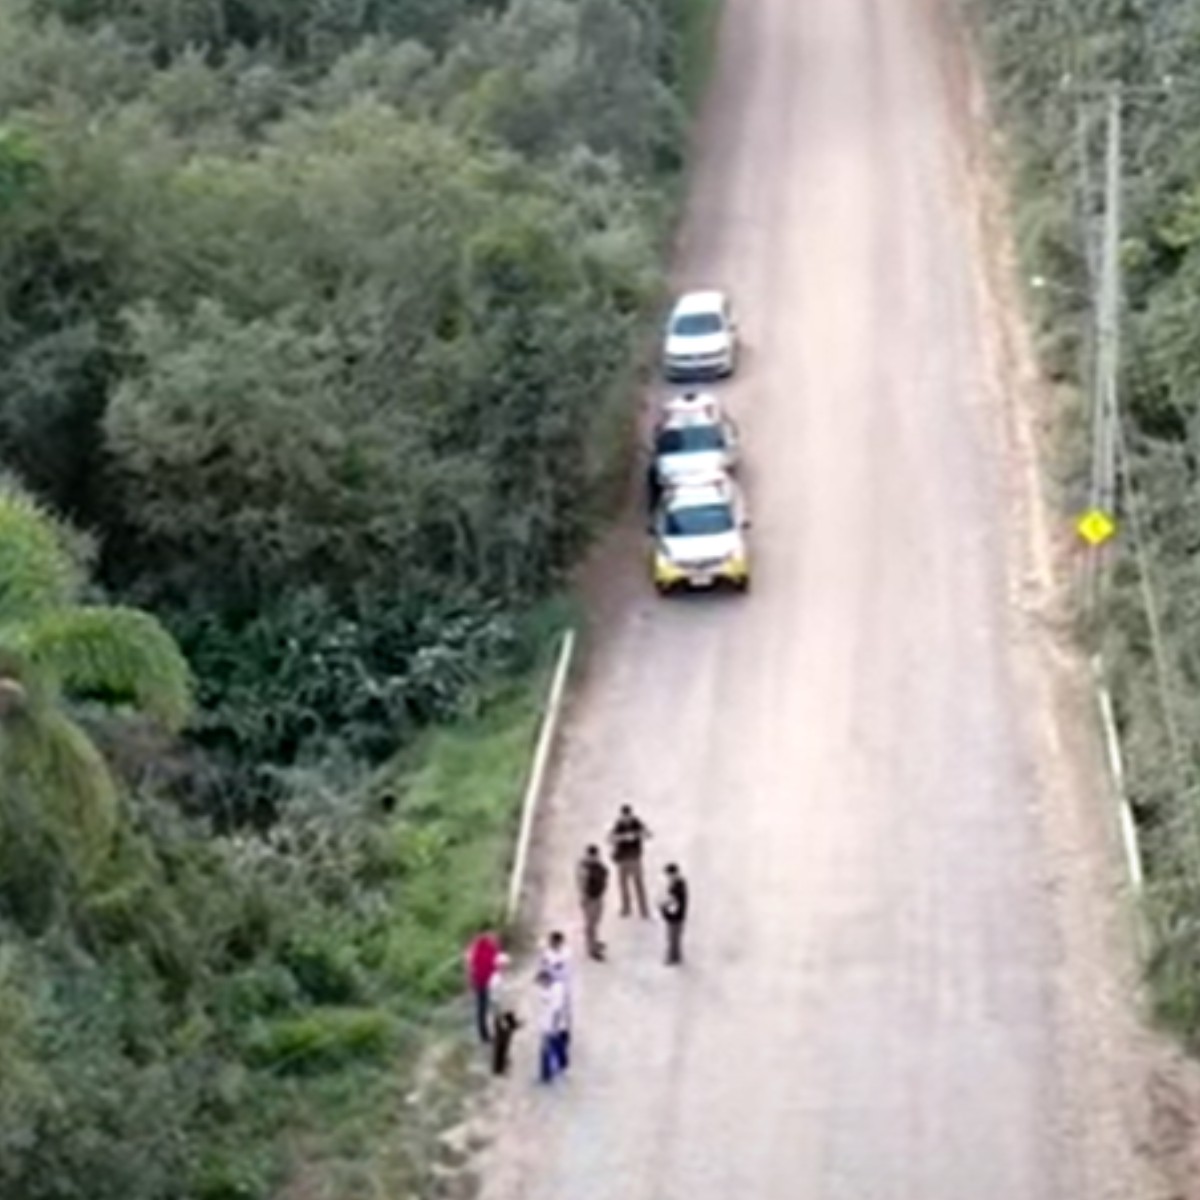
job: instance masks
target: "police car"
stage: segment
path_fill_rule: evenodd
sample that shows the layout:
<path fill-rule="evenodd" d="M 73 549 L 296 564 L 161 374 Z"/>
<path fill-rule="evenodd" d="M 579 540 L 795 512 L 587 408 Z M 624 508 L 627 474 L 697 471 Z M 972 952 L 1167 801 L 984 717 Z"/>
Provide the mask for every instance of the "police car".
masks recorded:
<path fill-rule="evenodd" d="M 654 538 L 653 583 L 661 594 L 683 589 L 709 589 L 724 585 L 744 592 L 750 584 L 750 564 L 745 532 L 749 525 L 742 494 L 732 477 L 723 471 L 704 477 L 690 476 L 663 492 L 650 527 Z"/>
<path fill-rule="evenodd" d="M 654 468 L 659 487 L 673 486 L 688 477 L 709 477 L 722 471 L 731 472 L 736 469 L 738 458 L 738 439 L 736 427 L 714 395 L 701 393 L 688 393 L 671 399 L 663 405 L 655 430 L 652 451 Z"/>

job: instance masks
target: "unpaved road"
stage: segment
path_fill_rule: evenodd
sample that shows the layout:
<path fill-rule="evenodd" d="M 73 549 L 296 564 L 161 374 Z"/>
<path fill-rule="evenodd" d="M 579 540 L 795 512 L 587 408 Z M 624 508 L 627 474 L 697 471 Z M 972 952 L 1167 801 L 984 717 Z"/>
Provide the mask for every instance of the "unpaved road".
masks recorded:
<path fill-rule="evenodd" d="M 608 919 L 611 963 L 579 967 L 577 1064 L 565 1087 L 539 1092 L 526 1059 L 505 1090 L 506 1127 L 485 1175 L 488 1200 L 1089 1200 L 1110 1193 L 1131 1200 L 1119 1130 L 1089 1137 L 1073 1059 L 1088 1040 L 1064 1035 L 1063 940 L 1036 772 L 1038 701 L 1023 692 L 1013 660 L 1006 466 L 996 436 L 974 245 L 954 169 L 955 102 L 938 68 L 937 37 L 923 0 L 727 0 L 719 63 L 705 118 L 677 274 L 680 285 L 725 284 L 737 299 L 749 352 L 728 395 L 743 428 L 757 573 L 751 596 L 660 602 L 649 593 L 640 543 L 627 533 L 607 568 L 623 581 L 571 717 L 545 827 L 540 923 L 576 929 L 570 868 L 584 842 L 599 840 L 621 801 L 632 801 L 654 828 L 652 868 L 678 858 L 693 883 L 688 966 L 665 969 L 657 924 Z"/>

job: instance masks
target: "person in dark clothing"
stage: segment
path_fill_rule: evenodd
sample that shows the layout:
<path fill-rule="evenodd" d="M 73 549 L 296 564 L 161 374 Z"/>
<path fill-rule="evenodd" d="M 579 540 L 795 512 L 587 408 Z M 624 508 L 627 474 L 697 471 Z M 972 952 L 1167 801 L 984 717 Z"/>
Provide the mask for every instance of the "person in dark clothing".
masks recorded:
<path fill-rule="evenodd" d="M 666 965 L 678 965 L 682 963 L 682 945 L 684 929 L 688 913 L 689 901 L 688 885 L 677 865 L 672 863 L 665 868 L 666 882 L 666 893 L 660 905 L 660 911 L 666 927 Z"/>
<path fill-rule="evenodd" d="M 602 859 L 598 846 L 589 845 L 579 864 L 577 874 L 577 883 L 584 923 L 585 940 L 589 956 L 596 960 L 603 960 L 606 948 L 599 938 L 599 927 L 603 911 L 603 903 L 609 879 L 609 871 Z"/>
<path fill-rule="evenodd" d="M 646 489 L 648 514 L 652 520 L 657 512 L 663 489 L 662 481 L 656 458 L 652 457 L 646 471 Z"/>
<path fill-rule="evenodd" d="M 651 836 L 650 831 L 629 805 L 623 805 L 609 835 L 609 839 L 620 891 L 621 915 L 628 916 L 631 912 L 631 895 L 635 896 L 640 916 L 646 919 L 649 915 L 643 865 L 644 842 Z"/>

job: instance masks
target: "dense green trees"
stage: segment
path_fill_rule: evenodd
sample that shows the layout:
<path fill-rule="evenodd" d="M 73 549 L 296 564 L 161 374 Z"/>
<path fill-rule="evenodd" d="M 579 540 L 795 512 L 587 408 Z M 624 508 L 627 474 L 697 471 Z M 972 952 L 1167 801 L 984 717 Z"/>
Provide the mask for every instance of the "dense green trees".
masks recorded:
<path fill-rule="evenodd" d="M 9 484 L 0 486 L 0 779 L 0 898 L 18 919 L 37 914 L 36 926 L 47 918 L 54 899 L 45 882 L 65 873 L 71 884 L 87 889 L 110 857 L 118 828 L 117 788 L 103 757 L 64 701 L 90 699 L 147 712 L 172 731 L 181 727 L 190 706 L 188 669 L 172 640 L 150 616 L 135 609 L 80 604 L 81 568 L 56 523 Z"/>
<path fill-rule="evenodd" d="M 1077 371 L 1075 350 L 1086 335 L 1088 283 L 1080 212 L 1095 207 L 1101 150 L 1098 105 L 1084 111 L 1093 195 L 1081 195 L 1077 99 L 1059 86 L 1065 73 L 1092 82 L 1120 80 L 1140 85 L 1175 80 L 1169 93 L 1135 96 L 1126 107 L 1125 214 L 1122 250 L 1126 290 L 1121 388 L 1132 485 L 1124 489 L 1124 533 L 1118 544 L 1114 594 L 1102 624 L 1151 876 L 1150 908 L 1158 941 L 1151 967 L 1163 1013 L 1194 1043 L 1200 1038 L 1200 656 L 1198 456 L 1200 425 L 1200 340 L 1196 334 L 1200 305 L 1200 92 L 1195 82 L 1200 10 L 1186 0 L 999 0 L 973 0 L 986 30 L 1001 107 L 1013 121 L 1025 247 L 1031 269 L 1054 278 L 1047 295 L 1054 368 L 1072 375 Z M 1163 671 L 1155 666 L 1143 589 L 1148 581 L 1164 634 Z M 1144 533 L 1144 565 L 1135 552 L 1137 531 Z M 1171 727 L 1177 732 L 1178 754 L 1172 750 Z"/>
<path fill-rule="evenodd" d="M 236 729 L 254 723 L 262 696 L 249 689 L 241 715 L 206 665 L 245 637 L 253 654 L 275 612 L 280 646 L 295 637 L 296 593 L 369 631 L 386 611 L 388 652 L 362 665 L 394 691 L 412 655 L 429 649 L 429 612 L 460 616 L 521 607 L 554 582 L 580 550 L 613 462 L 625 412 L 622 389 L 638 316 L 654 293 L 665 175 L 679 161 L 681 106 L 670 86 L 676 30 L 666 0 L 520 0 L 509 6 L 480 3 L 142 3 L 33 0 L 0 11 L 0 450 L 29 486 L 97 536 L 104 584 L 160 611 L 200 666 L 201 734 L 243 788 L 248 764 L 292 759 L 295 738 L 242 745 Z M 394 704 L 348 726 L 334 710 L 319 715 L 320 732 L 382 747 L 396 716 Z"/>
<path fill-rule="evenodd" d="M 538 605 L 573 565 L 623 468 L 639 327 L 659 288 L 659 258 L 682 148 L 684 80 L 695 80 L 696 5 L 675 0 L 0 0 L 0 457 L 13 482 L 0 487 L 0 1191 L 6 1200 L 230 1200 L 270 1195 L 290 1165 L 280 1131 L 299 1121 L 309 1150 L 327 1126 L 340 1149 L 380 1135 L 411 1018 L 456 986 L 455 947 L 494 895 L 511 801 L 502 784 L 526 752 L 532 714 L 518 695 L 482 742 L 453 745 L 454 775 L 384 763 L 432 723 L 485 708 L 501 674 L 535 660 Z"/>

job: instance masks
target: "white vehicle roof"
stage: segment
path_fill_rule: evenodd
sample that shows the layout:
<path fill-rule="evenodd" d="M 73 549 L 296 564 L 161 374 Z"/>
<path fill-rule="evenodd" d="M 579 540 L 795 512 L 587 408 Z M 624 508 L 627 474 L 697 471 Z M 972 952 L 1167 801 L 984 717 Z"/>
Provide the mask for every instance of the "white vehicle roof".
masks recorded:
<path fill-rule="evenodd" d="M 675 305 L 673 311 L 675 316 L 693 313 L 704 313 L 722 311 L 726 298 L 721 290 L 708 289 L 689 292 L 680 296 Z"/>
<path fill-rule="evenodd" d="M 710 394 L 703 394 L 690 398 L 681 396 L 672 398 L 664 403 L 661 415 L 661 423 L 663 428 L 687 426 L 701 424 L 716 424 L 722 419 L 723 413 L 719 402 L 716 397 Z"/>
<path fill-rule="evenodd" d="M 667 500 L 667 508 L 685 508 L 724 502 L 732 503 L 734 499 L 734 485 L 727 475 L 721 473 L 703 477 L 689 477 L 683 482 L 671 488 Z"/>

